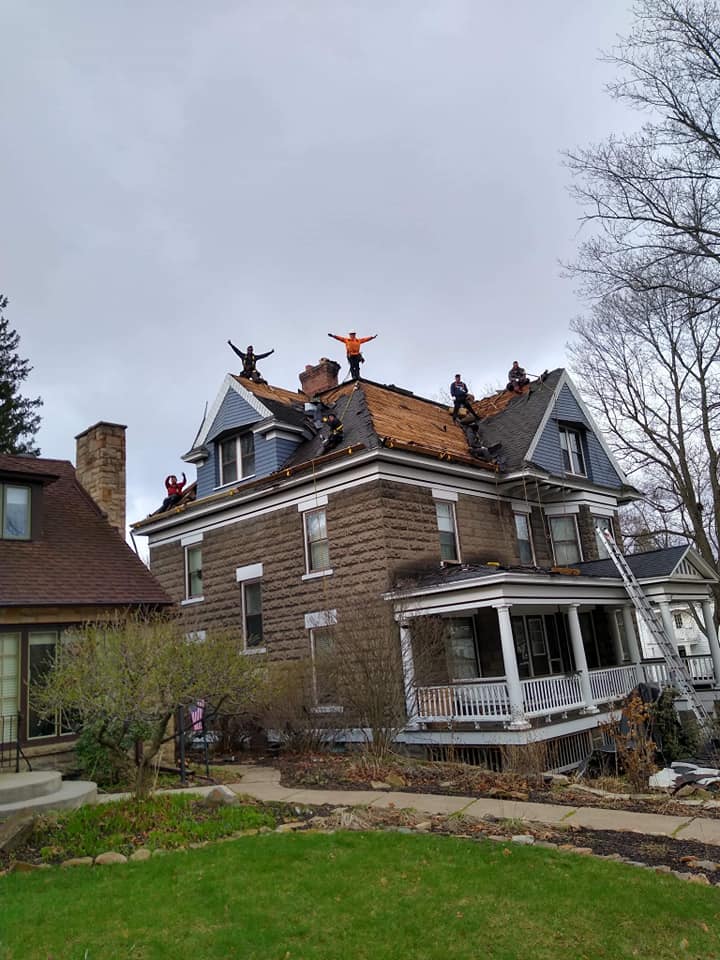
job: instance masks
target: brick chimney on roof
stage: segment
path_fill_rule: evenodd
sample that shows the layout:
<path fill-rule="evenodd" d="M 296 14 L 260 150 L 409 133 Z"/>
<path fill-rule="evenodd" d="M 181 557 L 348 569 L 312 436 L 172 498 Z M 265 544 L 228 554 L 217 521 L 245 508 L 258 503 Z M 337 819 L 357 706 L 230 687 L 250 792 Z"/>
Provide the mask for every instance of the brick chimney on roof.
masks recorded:
<path fill-rule="evenodd" d="M 339 363 L 323 357 L 318 364 L 314 366 L 308 365 L 299 375 L 302 391 L 306 396 L 311 397 L 324 391 L 338 386 L 338 374 L 341 368 Z"/>
<path fill-rule="evenodd" d="M 100 421 L 76 436 L 76 474 L 79 481 L 107 517 L 109 523 L 118 529 L 121 536 L 125 539 L 126 529 L 126 447 L 125 436 L 126 426 Z"/>

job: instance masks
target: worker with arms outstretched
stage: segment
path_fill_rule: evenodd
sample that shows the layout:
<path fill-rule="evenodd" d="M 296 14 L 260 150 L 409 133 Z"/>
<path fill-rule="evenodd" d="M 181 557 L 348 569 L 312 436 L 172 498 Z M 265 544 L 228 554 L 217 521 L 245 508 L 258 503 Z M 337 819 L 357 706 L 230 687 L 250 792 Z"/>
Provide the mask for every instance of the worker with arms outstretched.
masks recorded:
<path fill-rule="evenodd" d="M 238 348 L 228 339 L 227 343 L 236 354 L 241 359 L 243 366 L 240 376 L 257 382 L 265 382 L 256 367 L 256 362 L 269 356 L 274 352 L 274 348 L 265 353 L 255 354 L 252 344 L 248 346 L 245 353 Z"/>
<path fill-rule="evenodd" d="M 329 332 L 328 336 L 344 343 L 346 347 L 347 358 L 350 366 L 351 379 L 358 380 L 360 376 L 360 364 L 364 362 L 364 358 L 361 352 L 361 345 L 376 338 L 377 334 L 363 338 L 358 338 L 355 331 L 350 331 L 348 337 L 344 337 L 330 333 Z"/>

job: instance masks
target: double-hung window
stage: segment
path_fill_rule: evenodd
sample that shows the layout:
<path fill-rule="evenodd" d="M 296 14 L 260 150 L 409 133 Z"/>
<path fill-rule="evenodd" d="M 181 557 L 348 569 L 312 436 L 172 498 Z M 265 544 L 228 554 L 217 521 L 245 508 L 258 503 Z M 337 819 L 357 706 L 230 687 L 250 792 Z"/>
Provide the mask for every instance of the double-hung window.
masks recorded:
<path fill-rule="evenodd" d="M 555 563 L 560 566 L 569 566 L 582 561 L 582 557 L 578 537 L 575 515 L 564 516 L 550 517 L 549 522 Z"/>
<path fill-rule="evenodd" d="M 583 436 L 581 431 L 565 425 L 559 425 L 560 444 L 564 470 L 568 473 L 583 476 L 587 476 L 585 460 L 583 449 Z"/>
<path fill-rule="evenodd" d="M 203 598 L 202 563 L 202 548 L 198 545 L 185 547 L 185 574 L 186 600 L 198 600 Z"/>
<path fill-rule="evenodd" d="M 612 524 L 609 517 L 592 517 L 594 526 L 600 529 L 603 533 L 608 533 L 614 540 Z M 596 536 L 598 547 L 598 555 L 601 560 L 608 557 L 609 553 L 602 539 L 602 538 Z"/>
<path fill-rule="evenodd" d="M 535 563 L 529 517 L 526 513 L 515 513 L 514 516 L 515 527 L 520 563 L 525 566 L 531 566 Z"/>
<path fill-rule="evenodd" d="M 307 573 L 310 574 L 330 570 L 329 546 L 326 513 L 325 508 L 310 510 L 304 513 L 304 521 L 306 552 Z"/>
<path fill-rule="evenodd" d="M 454 502 L 436 499 L 435 503 L 440 545 L 440 557 L 442 562 L 455 563 L 460 561 L 455 513 Z"/>
<path fill-rule="evenodd" d="M 263 648 L 262 586 L 260 579 L 253 581 L 243 581 L 241 585 L 242 595 L 244 639 L 246 649 Z"/>
<path fill-rule="evenodd" d="M 252 476 L 255 472 L 255 459 L 254 436 L 252 431 L 227 438 L 219 443 L 220 479 L 221 486 Z"/>
<path fill-rule="evenodd" d="M 312 628 L 310 632 L 313 671 L 313 682 L 315 702 L 318 708 L 331 708 L 339 703 L 338 687 L 335 666 L 335 651 L 334 630 L 333 626 L 325 626 Z"/>
<path fill-rule="evenodd" d="M 30 487 L 10 484 L 0 484 L 0 534 L 2 539 L 27 540 L 31 538 L 31 496 Z"/>

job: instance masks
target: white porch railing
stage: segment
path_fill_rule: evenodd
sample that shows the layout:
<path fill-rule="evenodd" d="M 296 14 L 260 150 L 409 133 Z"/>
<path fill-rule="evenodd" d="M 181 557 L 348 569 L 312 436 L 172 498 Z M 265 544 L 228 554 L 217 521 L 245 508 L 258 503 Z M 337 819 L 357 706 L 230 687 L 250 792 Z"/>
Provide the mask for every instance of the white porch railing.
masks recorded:
<path fill-rule="evenodd" d="M 503 722 L 512 719 L 507 683 L 504 678 L 491 678 L 483 680 L 417 688 L 417 720 L 431 722 Z M 585 707 L 579 676 L 556 675 L 521 681 L 524 715 L 529 718 L 551 715 Z M 590 689 L 594 705 L 620 699 L 629 693 L 641 680 L 662 686 L 669 682 L 665 661 L 646 661 L 637 666 L 632 664 L 589 671 Z M 686 658 L 694 682 L 713 682 L 713 665 L 711 656 L 698 656 Z"/>
<path fill-rule="evenodd" d="M 454 684 L 419 688 L 417 692 L 418 716 L 420 720 L 437 721 L 459 721 L 483 719 L 487 721 L 503 721 L 511 718 L 508 689 L 504 679 Z"/>
<path fill-rule="evenodd" d="M 694 683 L 714 683 L 714 678 L 713 664 L 711 655 L 701 655 L 683 658 L 692 679 Z M 641 666 L 646 682 L 662 686 L 670 683 L 666 664 L 664 660 L 643 661 Z"/>
<path fill-rule="evenodd" d="M 558 712 L 563 712 L 569 709 L 582 708 L 584 704 L 579 678 L 575 676 L 558 675 L 522 681 L 524 714 L 528 717 L 547 715 Z"/>
<path fill-rule="evenodd" d="M 590 687 L 594 703 L 598 703 L 625 697 L 638 684 L 638 672 L 634 664 L 629 665 L 606 668 L 589 671 Z"/>

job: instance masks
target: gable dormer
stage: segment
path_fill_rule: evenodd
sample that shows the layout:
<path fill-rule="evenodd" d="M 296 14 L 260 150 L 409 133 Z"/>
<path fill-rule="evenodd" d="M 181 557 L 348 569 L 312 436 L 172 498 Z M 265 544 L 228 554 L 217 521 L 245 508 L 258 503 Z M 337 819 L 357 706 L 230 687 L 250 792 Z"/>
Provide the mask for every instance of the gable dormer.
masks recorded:
<path fill-rule="evenodd" d="M 555 389 L 555 394 L 528 450 L 526 459 L 552 474 L 569 480 L 588 481 L 596 485 L 620 489 L 626 482 L 623 472 L 606 444 L 600 431 L 567 374 L 564 371 Z"/>
<path fill-rule="evenodd" d="M 206 415 L 193 447 L 182 459 L 197 466 L 197 498 L 203 498 L 221 489 L 234 487 L 246 482 L 266 476 L 278 470 L 308 435 L 300 396 L 295 397 L 287 392 L 229 375 L 225 379 L 214 403 Z"/>

